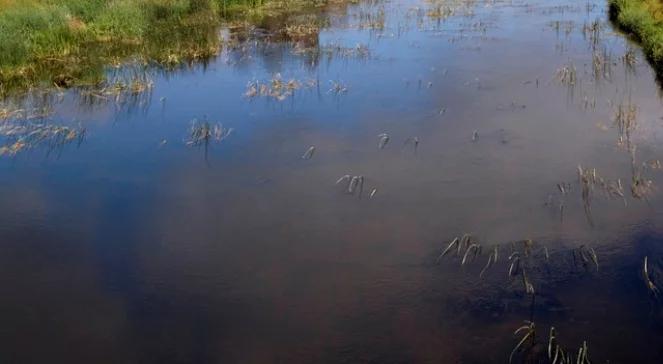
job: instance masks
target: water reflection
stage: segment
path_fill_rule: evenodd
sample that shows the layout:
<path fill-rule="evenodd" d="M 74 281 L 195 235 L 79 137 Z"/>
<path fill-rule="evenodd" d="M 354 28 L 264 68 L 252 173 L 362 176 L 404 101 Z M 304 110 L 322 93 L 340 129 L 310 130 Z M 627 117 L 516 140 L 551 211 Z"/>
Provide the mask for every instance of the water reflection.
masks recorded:
<path fill-rule="evenodd" d="M 519 347 L 512 359 L 547 358 L 547 336 L 552 325 L 560 346 L 577 351 L 586 340 L 592 362 L 660 362 L 660 303 L 652 297 L 641 274 L 646 255 L 652 283 L 662 286 L 660 177 L 660 102 L 653 73 L 636 49 L 608 26 L 604 3 L 465 1 L 411 2 L 363 2 L 302 21 L 284 38 L 279 26 L 228 28 L 217 59 L 169 71 L 138 64 L 111 71 L 109 81 L 96 87 L 50 93 L 37 92 L 6 104 L 3 126 L 35 121 L 85 129 L 84 143 L 64 145 L 57 158 L 43 158 L 48 148 L 36 147 L 0 160 L 2 268 L 6 293 L 0 313 L 6 321 L 0 354 L 6 361 L 185 362 L 265 363 L 276 362 L 504 362 L 525 332 L 513 333 L 526 320 L 535 321 L 538 341 Z M 438 258 L 455 238 L 454 252 Z M 473 238 L 460 244 L 465 233 Z"/>

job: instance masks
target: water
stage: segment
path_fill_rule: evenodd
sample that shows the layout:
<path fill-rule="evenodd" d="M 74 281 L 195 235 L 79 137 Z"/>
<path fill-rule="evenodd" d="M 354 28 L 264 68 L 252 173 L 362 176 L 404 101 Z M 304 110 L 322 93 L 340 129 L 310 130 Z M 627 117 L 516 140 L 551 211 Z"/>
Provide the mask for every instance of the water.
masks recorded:
<path fill-rule="evenodd" d="M 221 30 L 234 41 L 212 62 L 166 73 L 152 70 L 153 90 L 120 105 L 100 99 L 87 105 L 76 91 L 54 96 L 49 102 L 56 112 L 48 121 L 86 128 L 85 141 L 50 150 L 42 146 L 0 160 L 0 319 L 0 357 L 4 363 L 110 363 L 472 363 L 505 362 L 522 335 L 512 335 L 525 319 L 536 322 L 538 344 L 524 356 L 547 350 L 548 328 L 555 325 L 560 344 L 575 353 L 586 339 L 593 362 L 661 362 L 662 308 L 651 296 L 642 277 L 643 259 L 648 256 L 652 280 L 663 288 L 662 203 L 658 193 L 662 171 L 646 167 L 643 178 L 653 180 L 653 190 L 640 199 L 631 196 L 632 171 L 663 157 L 658 135 L 663 129 L 659 91 L 653 71 L 636 49 L 637 65 L 629 66 L 621 59 L 632 46 L 608 24 L 605 1 L 501 1 L 431 2 L 407 0 L 333 7 L 324 14 L 329 23 L 315 39 L 303 39 L 299 44 L 271 42 L 258 31 Z M 608 197 L 595 185 L 588 215 L 584 210 L 576 166 L 595 169 L 605 180 L 622 182 L 625 199 Z M 278 75 L 301 82 L 301 87 L 281 102 L 270 96 L 245 97 L 248 82 L 267 82 Z M 463 266 L 454 254 L 434 262 L 450 240 L 469 232 L 485 247 L 477 259 Z M 197 147 L 185 145 L 193 118 L 234 129 L 226 139 Z M 622 141 L 612 119 L 618 104 L 637 106 L 637 127 Z M 536 293 L 534 302 L 524 291 L 521 274 L 507 278 L 513 241 Z M 363 193 L 348 194 L 338 178 L 346 174 L 364 176 Z M 556 77 L 559 68 L 575 66 L 578 81 L 570 87 Z M 500 244 L 499 261 L 479 278 L 493 244 Z M 583 263 L 578 249 L 595 249 L 599 265 Z M 523 239 L 535 241 L 529 257 L 524 257 Z M 324 49 L 320 56 L 301 48 L 317 44 Z M 571 191 L 563 196 L 556 184 L 569 182 Z M 382 132 L 391 138 L 383 149 L 377 148 Z M 589 28 L 597 20 L 601 26 L 596 39 Z M 301 159 L 310 146 L 317 148 L 311 159 Z M 334 91 L 332 80 L 348 90 Z M 594 74 L 594 55 L 600 70 Z"/>

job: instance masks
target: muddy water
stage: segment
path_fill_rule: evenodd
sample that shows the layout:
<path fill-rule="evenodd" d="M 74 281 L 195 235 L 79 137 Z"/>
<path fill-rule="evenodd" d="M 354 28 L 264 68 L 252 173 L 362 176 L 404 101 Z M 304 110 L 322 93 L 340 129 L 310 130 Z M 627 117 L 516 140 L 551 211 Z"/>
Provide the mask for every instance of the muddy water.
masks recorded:
<path fill-rule="evenodd" d="M 648 256 L 651 281 L 663 288 L 662 210 L 659 188 L 663 175 L 654 162 L 663 156 L 660 138 L 663 111 L 654 74 L 637 48 L 624 60 L 632 45 L 608 24 L 605 1 L 504 1 L 430 2 L 413 0 L 362 3 L 328 11 L 328 24 L 315 39 L 292 43 L 274 43 L 257 28 L 245 34 L 221 30 L 230 42 L 213 62 L 173 72 L 152 72 L 153 89 L 129 102 L 84 102 L 77 92 L 55 95 L 49 102 L 55 111 L 48 122 L 86 127 L 85 141 L 51 149 L 41 146 L 0 160 L 0 358 L 6 363 L 360 363 L 505 363 L 522 335 L 512 335 L 525 319 L 536 322 L 536 339 L 513 356 L 514 362 L 547 359 L 548 329 L 554 325 L 560 346 L 575 353 L 586 340 L 593 362 L 654 363 L 662 361 L 663 311 L 642 280 L 643 257 Z M 234 129 L 225 139 L 200 146 L 186 146 L 193 118 Z M 249 82 L 267 83 L 277 77 L 299 80 L 300 88 L 280 99 L 266 95 L 247 96 Z M 621 182 L 624 199 L 594 183 L 586 209 L 576 167 L 597 172 L 606 184 Z M 449 241 L 468 232 L 484 249 L 461 266 L 465 249 L 436 260 Z M 637 108 L 636 126 L 621 134 L 613 119 L 620 104 Z M 637 171 L 654 186 L 635 198 L 630 186 Z M 361 192 L 347 193 L 348 181 L 335 182 L 345 174 L 365 177 Z M 499 245 L 499 260 L 478 277 L 494 245 Z M 509 255 L 518 250 L 522 260 L 509 278 Z M 523 270 L 536 293 L 525 294 Z M 379 149 L 381 133 L 389 134 L 389 142 Z M 301 158 L 312 145 L 316 148 L 311 159 Z M 589 257 L 590 248 L 596 253 L 598 267 Z"/>

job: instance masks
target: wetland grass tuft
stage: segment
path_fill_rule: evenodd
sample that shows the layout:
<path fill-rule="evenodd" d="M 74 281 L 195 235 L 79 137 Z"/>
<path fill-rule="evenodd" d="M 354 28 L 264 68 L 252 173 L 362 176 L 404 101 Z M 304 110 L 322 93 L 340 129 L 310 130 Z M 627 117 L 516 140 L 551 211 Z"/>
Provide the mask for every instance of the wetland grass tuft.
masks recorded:
<path fill-rule="evenodd" d="M 493 250 L 492 251 L 489 255 L 488 260 L 486 264 L 479 274 L 479 278 L 483 278 L 482 277 L 485 272 L 492 264 L 496 264 L 498 260 L 498 245 L 495 245 Z"/>
<path fill-rule="evenodd" d="M 525 321 L 525 324 L 514 331 L 514 335 L 518 335 L 522 331 L 524 334 L 520 340 L 513 349 L 509 358 L 509 363 L 512 363 L 514 355 L 520 351 L 525 343 L 529 340 L 532 346 L 534 345 L 535 341 L 535 331 L 536 331 L 534 322 L 529 321 Z"/>
<path fill-rule="evenodd" d="M 251 81 L 247 84 L 247 88 L 244 93 L 244 97 L 251 99 L 258 97 L 264 97 L 273 99 L 279 101 L 283 101 L 294 95 L 296 90 L 303 89 L 309 89 L 317 86 L 317 82 L 314 80 L 308 80 L 303 82 L 296 79 L 283 80 L 283 79 L 280 73 L 275 73 L 270 80 L 266 82 L 256 81 Z"/>
<path fill-rule="evenodd" d="M 461 266 L 465 265 L 465 264 L 468 260 L 469 255 L 470 257 L 470 252 L 472 252 L 472 260 L 474 260 L 481 251 L 481 247 L 480 245 L 476 243 L 471 243 L 473 244 L 469 245 L 464 254 L 461 262 Z"/>
<path fill-rule="evenodd" d="M 543 363 L 545 362 L 553 364 L 589 364 L 591 363 L 587 341 L 585 340 L 574 355 L 575 350 L 572 349 L 568 350 L 563 348 L 558 337 L 558 333 L 554 326 L 550 326 L 546 354 L 542 355 L 535 348 L 541 344 L 538 342 L 536 334 L 536 325 L 531 321 L 524 321 L 524 325 L 515 330 L 514 335 L 522 335 L 511 353 L 509 359 L 509 363 L 514 362 L 514 357 L 519 353 L 523 353 L 521 359 L 523 363 Z"/>
<path fill-rule="evenodd" d="M 458 237 L 457 237 L 453 239 L 437 258 L 435 262 L 437 265 L 445 255 L 450 252 L 452 248 L 453 248 L 460 243 L 460 241 Z"/>
<path fill-rule="evenodd" d="M 390 140 L 390 139 L 389 135 L 385 133 L 382 133 L 378 135 L 378 149 L 384 149 Z"/>
<path fill-rule="evenodd" d="M 558 69 L 555 76 L 559 83 L 570 88 L 574 87 L 578 83 L 577 72 L 576 67 L 571 63 L 570 63 Z"/>
<path fill-rule="evenodd" d="M 336 185 L 340 185 L 344 187 L 345 194 L 356 195 L 361 199 L 363 193 L 365 181 L 365 177 L 358 175 L 352 176 L 348 174 L 342 176 L 336 181 Z M 370 193 L 372 198 L 377 190 L 375 189 Z"/>
<path fill-rule="evenodd" d="M 659 294 L 659 290 L 652 280 L 649 272 L 648 263 L 648 258 L 649 257 L 645 256 L 643 266 L 643 277 L 644 277 L 647 288 L 654 298 L 658 299 Z"/>
<path fill-rule="evenodd" d="M 219 142 L 229 137 L 233 130 L 232 128 L 225 128 L 222 124 L 218 123 L 214 125 L 211 124 L 207 121 L 200 122 L 194 119 L 191 123 L 188 139 L 186 141 L 186 146 L 208 146 L 211 140 Z"/>
<path fill-rule="evenodd" d="M 307 150 L 302 156 L 301 158 L 307 160 L 308 160 L 312 158 L 316 150 L 315 146 L 312 146 L 307 149 Z"/>
<path fill-rule="evenodd" d="M 329 82 L 331 86 L 329 90 L 328 89 L 328 93 L 336 95 L 347 93 L 348 89 L 348 86 L 341 81 L 337 81 L 331 80 Z"/>
<path fill-rule="evenodd" d="M 410 137 L 406 139 L 404 143 L 404 147 L 410 144 L 412 144 L 415 155 L 416 154 L 418 150 L 419 142 L 420 144 L 419 138 L 415 136 L 416 137 Z"/>
<path fill-rule="evenodd" d="M 20 122 L 4 122 L 0 127 L 0 136 L 4 141 L 4 145 L 0 147 L 0 156 L 15 156 L 21 152 L 34 149 L 40 146 L 45 146 L 50 151 L 60 149 L 66 145 L 73 143 L 82 144 L 86 134 L 86 129 L 81 127 L 77 128 L 73 127 L 51 124 L 45 121 L 22 121 Z"/>

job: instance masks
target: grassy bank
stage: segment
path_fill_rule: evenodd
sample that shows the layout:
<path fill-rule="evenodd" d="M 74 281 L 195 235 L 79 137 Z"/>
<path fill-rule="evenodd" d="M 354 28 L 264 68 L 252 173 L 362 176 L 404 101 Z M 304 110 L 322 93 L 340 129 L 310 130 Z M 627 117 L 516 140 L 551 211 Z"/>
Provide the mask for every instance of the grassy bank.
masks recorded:
<path fill-rule="evenodd" d="M 111 64 L 119 64 L 131 56 L 166 66 L 173 66 L 184 62 L 207 58 L 216 54 L 220 45 L 216 28 L 223 19 L 259 17 L 260 11 L 265 11 L 323 4 L 325 0 L 310 1 L 300 0 L 0 0 L 0 94 L 5 94 L 14 89 L 46 84 L 64 87 L 98 82 L 102 79 L 104 66 Z"/>
<path fill-rule="evenodd" d="M 622 30 L 632 35 L 635 39 L 641 43 L 646 55 L 656 70 L 659 76 L 663 75 L 663 2 L 660 0 L 609 0 L 610 17 Z"/>

